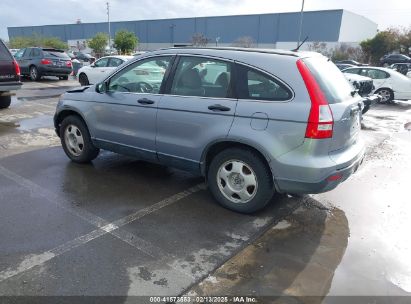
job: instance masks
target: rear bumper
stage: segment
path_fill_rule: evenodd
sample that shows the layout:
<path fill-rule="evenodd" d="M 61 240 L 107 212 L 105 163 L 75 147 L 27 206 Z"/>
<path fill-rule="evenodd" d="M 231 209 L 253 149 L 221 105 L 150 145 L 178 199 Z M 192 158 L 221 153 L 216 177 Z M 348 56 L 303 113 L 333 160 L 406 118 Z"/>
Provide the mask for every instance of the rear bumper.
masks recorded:
<path fill-rule="evenodd" d="M 394 94 L 394 99 L 401 100 L 411 100 L 411 91 L 407 92 L 401 92 L 395 91 Z"/>
<path fill-rule="evenodd" d="M 289 171 L 295 171 L 290 178 L 284 174 L 279 176 L 275 176 L 276 190 L 282 193 L 301 194 L 310 194 L 327 192 L 335 188 L 341 183 L 348 179 L 352 174 L 356 172 L 363 162 L 365 155 L 365 147 L 361 140 L 344 150 L 334 152 L 329 155 L 315 158 L 314 156 L 305 160 L 300 160 L 299 167 L 290 168 Z M 297 176 L 295 172 L 299 173 Z M 292 157 L 295 159 L 295 155 Z"/>
<path fill-rule="evenodd" d="M 332 190 L 347 179 L 354 173 L 357 171 L 362 164 L 364 159 L 364 153 L 350 165 L 344 168 L 335 170 L 330 173 L 328 177 L 321 181 L 313 183 L 280 179 L 276 180 L 280 192 L 300 194 L 313 194 L 326 192 Z"/>
<path fill-rule="evenodd" d="M 46 76 L 67 76 L 71 74 L 72 70 L 71 68 L 59 68 L 47 67 L 38 68 L 41 75 Z"/>
<path fill-rule="evenodd" d="M 22 83 L 20 82 L 0 82 L 0 94 L 2 94 L 2 92 L 6 92 L 20 89 L 22 85 Z"/>

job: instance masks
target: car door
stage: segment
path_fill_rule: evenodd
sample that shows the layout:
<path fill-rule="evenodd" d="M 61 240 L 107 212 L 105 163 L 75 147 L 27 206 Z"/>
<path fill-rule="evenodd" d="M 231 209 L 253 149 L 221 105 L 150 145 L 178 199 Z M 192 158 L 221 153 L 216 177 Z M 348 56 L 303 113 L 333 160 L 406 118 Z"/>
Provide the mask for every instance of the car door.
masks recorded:
<path fill-rule="evenodd" d="M 95 93 L 93 107 L 90 111 L 88 121 L 93 120 L 92 132 L 98 145 L 103 148 L 121 153 L 135 156 L 152 161 L 157 161 L 155 149 L 156 121 L 157 108 L 162 96 L 161 89 L 168 69 L 172 60 L 173 56 L 156 56 L 137 61 L 127 66 L 114 75 L 104 83 L 106 90 L 102 93 Z M 151 75 L 141 72 L 151 69 L 154 65 L 162 72 L 155 75 Z"/>
<path fill-rule="evenodd" d="M 387 81 L 389 78 L 389 74 L 386 72 L 382 70 L 369 68 L 362 68 L 360 72 L 360 75 L 368 77 L 372 79 L 373 79 L 373 83 L 376 90 L 380 88 L 388 86 L 389 88 L 390 86 L 389 81 Z"/>
<path fill-rule="evenodd" d="M 234 99 L 231 79 L 233 74 L 233 61 L 225 61 L 208 57 L 191 56 L 179 56 L 179 57 L 166 88 L 165 93 L 159 104 L 157 118 L 157 127 L 156 146 L 158 158 L 162 163 L 187 170 L 198 171 L 203 152 L 208 144 L 224 139 L 227 135 L 232 124 L 238 99 Z"/>
<path fill-rule="evenodd" d="M 101 82 L 107 75 L 107 71 L 106 71 L 109 58 L 105 57 L 98 60 L 93 64 L 88 67 L 90 67 L 87 72 L 87 76 L 91 84 L 95 84 Z"/>

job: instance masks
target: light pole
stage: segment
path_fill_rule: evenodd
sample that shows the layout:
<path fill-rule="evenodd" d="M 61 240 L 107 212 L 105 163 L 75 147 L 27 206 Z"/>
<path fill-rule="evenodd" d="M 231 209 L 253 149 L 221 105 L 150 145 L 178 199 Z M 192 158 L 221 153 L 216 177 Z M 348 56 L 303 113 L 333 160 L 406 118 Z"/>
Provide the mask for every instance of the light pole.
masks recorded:
<path fill-rule="evenodd" d="M 299 45 L 301 40 L 302 30 L 303 20 L 304 4 L 304 0 L 302 0 L 302 4 L 300 16 L 299 33 L 298 38 L 297 47 L 297 49 Z"/>
<path fill-rule="evenodd" d="M 106 3 L 107 8 L 108 24 L 108 34 L 109 50 L 109 56 L 111 53 L 111 37 L 110 20 L 110 5 L 108 1 Z"/>

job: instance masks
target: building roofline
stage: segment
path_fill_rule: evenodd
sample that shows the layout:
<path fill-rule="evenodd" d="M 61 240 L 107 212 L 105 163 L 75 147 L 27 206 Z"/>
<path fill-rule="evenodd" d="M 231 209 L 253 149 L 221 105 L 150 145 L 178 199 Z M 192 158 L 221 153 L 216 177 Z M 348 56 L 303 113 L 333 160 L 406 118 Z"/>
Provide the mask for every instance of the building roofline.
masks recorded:
<path fill-rule="evenodd" d="M 137 22 L 142 21 L 140 22 L 159 21 L 167 21 L 191 19 L 215 18 L 228 17 L 237 17 L 258 16 L 279 15 L 296 14 L 300 14 L 300 12 L 275 12 L 271 13 L 251 14 L 247 14 L 227 15 L 205 16 L 184 17 L 170 18 L 147 19 L 131 20 L 123 20 L 111 21 L 110 24 L 121 22 Z M 42 25 L 12 26 L 7 27 L 7 29 L 27 27 L 33 27 L 54 26 L 58 26 L 77 25 L 77 23 L 68 23 L 64 24 L 46 24 Z M 344 9 L 332 9 L 328 10 L 322 10 L 304 11 L 304 14 L 316 13 L 331 12 L 341 12 L 345 11 L 352 12 Z M 108 22 L 85 22 L 80 24 L 82 25 L 93 24 L 105 24 Z M 361 16 L 363 15 L 358 15 Z"/>

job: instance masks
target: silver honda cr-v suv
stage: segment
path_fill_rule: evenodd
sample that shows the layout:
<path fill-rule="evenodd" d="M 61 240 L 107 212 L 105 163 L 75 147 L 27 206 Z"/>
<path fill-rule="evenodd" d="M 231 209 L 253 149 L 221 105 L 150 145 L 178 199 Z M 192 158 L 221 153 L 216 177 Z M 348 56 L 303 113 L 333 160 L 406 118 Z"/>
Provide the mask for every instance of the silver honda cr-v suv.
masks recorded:
<path fill-rule="evenodd" d="M 210 190 L 218 202 L 226 207 L 239 212 L 250 213 L 262 208 L 269 202 L 275 192 L 297 194 L 325 192 L 334 188 L 357 170 L 363 159 L 364 147 L 359 135 L 362 100 L 355 92 L 335 65 L 319 53 L 272 50 L 205 48 L 172 48 L 146 53 L 122 65 L 98 85 L 67 91 L 59 101 L 54 119 L 56 131 L 60 137 L 64 151 L 71 160 L 80 163 L 88 162 L 97 157 L 100 148 L 193 172 L 205 176 Z"/>

